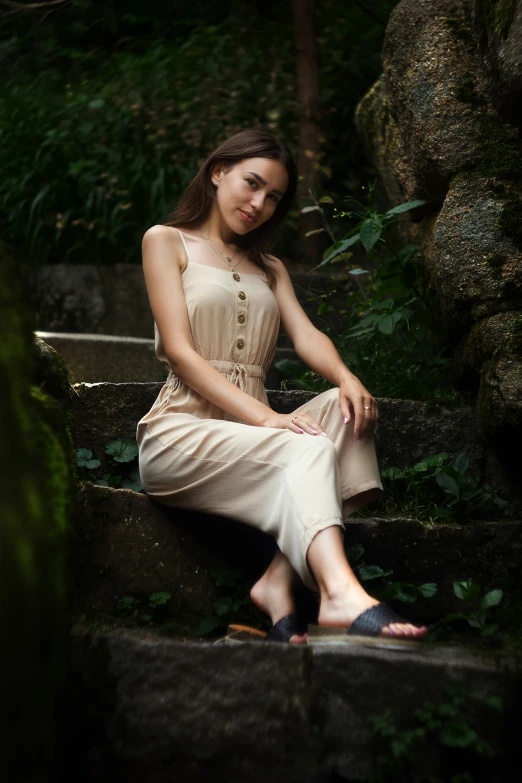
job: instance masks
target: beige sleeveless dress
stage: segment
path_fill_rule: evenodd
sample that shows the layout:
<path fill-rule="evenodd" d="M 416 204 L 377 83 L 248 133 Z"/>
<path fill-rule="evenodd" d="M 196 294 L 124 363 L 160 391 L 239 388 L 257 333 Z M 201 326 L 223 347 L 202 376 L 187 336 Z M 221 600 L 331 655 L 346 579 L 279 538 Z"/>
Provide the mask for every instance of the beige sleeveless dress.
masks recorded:
<path fill-rule="evenodd" d="M 344 527 L 343 520 L 364 503 L 383 494 L 372 436 L 355 442 L 352 422 L 344 425 L 338 403 L 338 387 L 322 393 L 293 412 L 306 411 L 321 424 L 329 437 L 249 425 L 209 402 L 174 375 L 165 354 L 158 328 L 154 323 L 156 355 L 170 374 L 151 408 L 137 425 L 140 476 L 145 492 L 156 501 L 166 505 L 224 516 L 253 526 L 273 536 L 307 587 L 318 589 L 305 560 L 308 547 L 317 533 L 333 525 Z M 269 405 L 263 381 L 274 356 L 280 321 L 277 301 L 263 274 L 240 274 L 193 261 L 184 234 L 180 232 L 187 257 L 187 267 L 181 275 L 195 350 L 241 390 Z M 374 491 L 361 499 L 360 493 Z"/>

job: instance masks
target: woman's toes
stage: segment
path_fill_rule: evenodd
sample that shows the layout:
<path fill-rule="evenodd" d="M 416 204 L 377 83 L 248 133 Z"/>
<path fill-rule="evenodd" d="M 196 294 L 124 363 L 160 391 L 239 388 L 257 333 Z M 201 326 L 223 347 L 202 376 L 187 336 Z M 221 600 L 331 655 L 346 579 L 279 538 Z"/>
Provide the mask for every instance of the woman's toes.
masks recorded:
<path fill-rule="evenodd" d="M 391 636 L 424 636 L 427 632 L 427 628 L 424 626 L 418 627 L 411 624 L 407 624 L 393 623 L 383 629 L 383 634 Z"/>
<path fill-rule="evenodd" d="M 293 644 L 302 644 L 306 643 L 307 638 L 307 634 L 302 635 L 294 634 L 290 639 L 290 643 Z"/>

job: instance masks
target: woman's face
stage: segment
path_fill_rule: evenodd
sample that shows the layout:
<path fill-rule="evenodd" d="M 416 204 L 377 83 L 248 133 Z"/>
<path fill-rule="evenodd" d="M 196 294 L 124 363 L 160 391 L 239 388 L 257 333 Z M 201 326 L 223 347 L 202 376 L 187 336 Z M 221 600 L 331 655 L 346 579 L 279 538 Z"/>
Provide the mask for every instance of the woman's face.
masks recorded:
<path fill-rule="evenodd" d="M 236 163 L 233 168 L 226 170 L 219 164 L 213 169 L 212 180 L 217 185 L 216 194 L 216 203 L 222 217 L 230 229 L 237 234 L 243 235 L 258 227 L 272 216 L 288 185 L 288 174 L 284 165 L 276 160 L 265 158 L 249 158 Z"/>

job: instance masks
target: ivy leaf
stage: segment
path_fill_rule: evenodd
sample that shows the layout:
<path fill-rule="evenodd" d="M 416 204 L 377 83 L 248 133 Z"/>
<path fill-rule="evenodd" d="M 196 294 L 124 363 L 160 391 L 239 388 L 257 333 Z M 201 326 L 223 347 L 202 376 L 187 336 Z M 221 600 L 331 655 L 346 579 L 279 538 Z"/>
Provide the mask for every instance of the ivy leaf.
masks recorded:
<path fill-rule="evenodd" d="M 326 195 L 326 196 L 321 197 L 319 200 L 320 203 L 327 203 L 332 204 L 334 203 L 333 199 L 329 196 Z"/>
<path fill-rule="evenodd" d="M 360 543 L 348 548 L 347 553 L 348 560 L 352 566 L 355 564 L 364 556 L 364 548 Z"/>
<path fill-rule="evenodd" d="M 108 487 L 109 485 L 107 480 L 101 479 L 97 479 L 92 482 L 93 483 L 100 486 L 104 486 Z"/>
<path fill-rule="evenodd" d="M 130 489 L 136 492 L 141 492 L 143 488 L 138 466 L 130 472 L 128 479 L 122 480 L 122 488 Z"/>
<path fill-rule="evenodd" d="M 376 217 L 367 218 L 362 224 L 360 230 L 360 239 L 366 251 L 371 250 L 380 238 L 382 231 L 383 225 L 380 219 Z"/>
<path fill-rule="evenodd" d="M 502 589 L 494 589 L 486 594 L 482 600 L 481 605 L 481 610 L 486 610 L 493 607 L 498 605 L 502 599 L 503 593 Z"/>
<path fill-rule="evenodd" d="M 91 459 L 92 455 L 92 451 L 85 449 L 78 449 L 76 452 L 77 465 L 81 467 L 86 466 L 86 463 Z"/>
<path fill-rule="evenodd" d="M 477 734 L 468 724 L 460 721 L 448 721 L 441 729 L 439 736 L 441 743 L 450 747 L 467 747 L 477 739 Z"/>
<path fill-rule="evenodd" d="M 369 274 L 369 270 L 364 269 L 360 268 L 355 269 L 349 270 L 349 274 L 355 276 L 361 275 L 364 274 Z M 351 256 L 353 254 L 346 254 Z"/>
<path fill-rule="evenodd" d="M 105 449 L 106 453 L 112 456 L 116 462 L 123 463 L 132 461 L 137 456 L 139 452 L 137 444 L 135 440 L 121 438 L 119 439 L 108 442 Z"/>
<path fill-rule="evenodd" d="M 417 588 L 413 585 L 406 583 L 393 582 L 389 585 L 392 591 L 392 598 L 403 602 L 414 603 L 417 599 Z"/>
<path fill-rule="evenodd" d="M 432 597 L 437 591 L 437 587 L 436 583 L 427 583 L 420 586 L 418 590 L 423 597 L 428 598 Z"/>
<path fill-rule="evenodd" d="M 165 605 L 172 597 L 171 593 L 167 592 L 159 592 L 149 595 L 149 601 L 151 605 L 158 606 Z"/>
<path fill-rule="evenodd" d="M 388 571 L 383 571 L 383 569 L 378 566 L 372 565 L 367 566 L 362 566 L 359 570 L 359 575 L 362 580 L 367 581 L 392 574 L 393 572 L 392 570 Z"/>

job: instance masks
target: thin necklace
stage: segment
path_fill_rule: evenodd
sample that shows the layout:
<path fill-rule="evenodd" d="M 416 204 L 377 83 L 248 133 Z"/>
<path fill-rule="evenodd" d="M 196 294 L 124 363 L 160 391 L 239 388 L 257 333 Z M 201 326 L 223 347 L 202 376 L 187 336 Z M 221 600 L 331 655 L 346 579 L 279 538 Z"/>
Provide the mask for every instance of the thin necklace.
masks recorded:
<path fill-rule="evenodd" d="M 239 260 L 236 264 L 232 265 L 231 262 L 233 257 L 225 256 L 213 243 L 210 238 L 204 237 L 201 229 L 199 229 L 200 234 L 202 238 L 209 242 L 216 253 L 222 258 L 223 258 L 232 270 L 233 273 L 235 269 L 242 261 L 244 254 L 244 250 Z"/>

